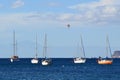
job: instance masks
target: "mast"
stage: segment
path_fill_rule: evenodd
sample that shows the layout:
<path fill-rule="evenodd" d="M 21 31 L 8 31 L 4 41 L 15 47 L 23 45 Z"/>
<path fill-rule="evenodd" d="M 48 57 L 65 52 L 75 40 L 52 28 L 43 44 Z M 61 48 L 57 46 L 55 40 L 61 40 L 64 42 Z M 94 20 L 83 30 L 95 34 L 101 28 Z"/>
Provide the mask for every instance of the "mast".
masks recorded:
<path fill-rule="evenodd" d="M 35 58 L 37 58 L 37 50 L 38 52 L 37 45 L 37 33 L 36 35 L 36 53 Z"/>
<path fill-rule="evenodd" d="M 79 43 L 77 43 L 77 49 L 76 53 L 77 53 L 75 57 L 77 57 L 77 56 L 79 52 Z"/>
<path fill-rule="evenodd" d="M 86 57 L 84 47 L 82 37 L 81 35 L 81 40 L 82 52 L 84 56 L 85 59 Z"/>
<path fill-rule="evenodd" d="M 15 55 L 17 56 L 17 39 L 16 42 L 16 51 Z"/>
<path fill-rule="evenodd" d="M 106 45 L 107 55 L 108 58 L 108 52 L 110 52 L 110 56 L 112 57 L 112 55 L 110 45 L 108 35 L 106 39 L 107 47 Z"/>
<path fill-rule="evenodd" d="M 16 48 L 15 39 L 15 31 L 13 31 L 13 56 L 15 56 L 16 51 L 15 46 Z"/>
<path fill-rule="evenodd" d="M 44 48 L 43 53 L 44 58 L 46 58 L 47 50 L 47 34 L 45 34 Z"/>

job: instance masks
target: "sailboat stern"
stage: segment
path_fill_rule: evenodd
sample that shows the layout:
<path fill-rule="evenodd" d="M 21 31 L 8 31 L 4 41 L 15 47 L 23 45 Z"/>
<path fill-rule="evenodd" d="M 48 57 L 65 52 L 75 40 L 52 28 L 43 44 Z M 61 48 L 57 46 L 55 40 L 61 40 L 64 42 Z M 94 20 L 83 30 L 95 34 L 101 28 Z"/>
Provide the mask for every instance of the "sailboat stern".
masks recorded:
<path fill-rule="evenodd" d="M 111 60 L 98 60 L 98 64 L 104 64 L 102 65 L 107 64 L 112 64 L 113 61 Z"/>
<path fill-rule="evenodd" d="M 51 64 L 52 60 L 51 62 L 51 59 L 44 59 L 46 60 L 42 60 L 42 64 L 43 66 L 47 66 L 47 65 Z"/>
<path fill-rule="evenodd" d="M 35 60 L 35 58 L 31 60 L 31 61 L 32 64 L 36 64 L 40 61 L 36 58 Z"/>
<path fill-rule="evenodd" d="M 74 61 L 74 63 L 85 63 L 86 61 L 86 59 L 82 58 L 75 58 Z"/>
<path fill-rule="evenodd" d="M 10 60 L 11 62 L 18 61 L 19 61 L 19 57 L 17 56 L 12 56 Z"/>

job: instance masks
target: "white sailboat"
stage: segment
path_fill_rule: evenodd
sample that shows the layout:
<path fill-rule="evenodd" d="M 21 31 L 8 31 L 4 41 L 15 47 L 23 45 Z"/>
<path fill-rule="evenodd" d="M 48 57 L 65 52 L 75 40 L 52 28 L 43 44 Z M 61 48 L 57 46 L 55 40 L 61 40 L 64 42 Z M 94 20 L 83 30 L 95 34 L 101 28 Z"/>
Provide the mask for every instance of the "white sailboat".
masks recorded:
<path fill-rule="evenodd" d="M 42 60 L 42 65 L 46 66 L 50 64 L 51 64 L 52 60 L 51 59 L 46 57 L 47 51 L 47 35 L 45 33 L 45 40 L 44 44 L 43 53 L 44 58 Z"/>
<path fill-rule="evenodd" d="M 113 62 L 111 50 L 109 40 L 107 35 L 106 42 L 107 44 L 106 49 L 107 53 L 106 51 L 106 58 L 103 58 L 99 57 L 98 62 L 98 64 L 102 64 L 103 65 L 108 64 L 112 64 Z M 111 58 L 112 59 L 108 58 L 108 52 L 110 52 Z"/>
<path fill-rule="evenodd" d="M 13 55 L 10 59 L 11 62 L 18 61 L 19 61 L 19 57 L 17 55 L 17 41 L 15 39 L 15 30 L 13 33 Z M 15 41 L 16 41 L 16 42 L 15 43 Z"/>
<path fill-rule="evenodd" d="M 39 61 L 37 57 L 38 53 L 37 48 L 37 34 L 36 36 L 36 50 L 35 59 L 34 57 L 31 61 L 32 64 L 38 64 Z"/>
<path fill-rule="evenodd" d="M 74 63 L 85 63 L 86 61 L 84 48 L 82 39 L 82 35 L 81 38 L 81 47 L 82 45 L 81 50 L 84 56 L 84 58 L 80 57 L 78 57 L 74 58 Z"/>

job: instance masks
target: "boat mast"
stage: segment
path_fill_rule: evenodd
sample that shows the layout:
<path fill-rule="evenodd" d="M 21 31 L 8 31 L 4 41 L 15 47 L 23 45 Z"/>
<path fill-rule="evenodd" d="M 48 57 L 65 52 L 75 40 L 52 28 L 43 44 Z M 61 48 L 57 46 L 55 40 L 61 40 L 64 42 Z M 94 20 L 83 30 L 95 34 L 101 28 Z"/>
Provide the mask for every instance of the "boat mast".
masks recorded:
<path fill-rule="evenodd" d="M 46 58 L 47 50 L 47 34 L 45 34 L 44 48 L 43 53 L 44 58 Z"/>
<path fill-rule="evenodd" d="M 15 56 L 16 51 L 15 46 L 16 48 L 15 39 L 15 31 L 13 31 L 13 56 Z"/>
<path fill-rule="evenodd" d="M 37 44 L 37 33 L 36 35 L 36 53 L 35 58 L 37 58 L 37 51 L 38 53 Z"/>
<path fill-rule="evenodd" d="M 81 35 L 81 40 L 82 52 L 84 56 L 85 59 L 86 57 L 84 47 L 82 37 Z"/>
<path fill-rule="evenodd" d="M 17 57 L 17 39 L 16 42 L 16 50 L 15 54 Z"/>
<path fill-rule="evenodd" d="M 107 58 L 108 56 L 108 52 L 110 52 L 111 58 L 112 56 L 110 45 L 108 35 L 106 41 L 107 43 L 106 49 L 107 51 Z M 108 51 L 108 50 L 109 50 L 110 51 Z"/>
<path fill-rule="evenodd" d="M 76 53 L 77 53 L 75 57 L 77 57 L 77 56 L 79 52 L 79 43 L 77 43 L 77 49 Z"/>

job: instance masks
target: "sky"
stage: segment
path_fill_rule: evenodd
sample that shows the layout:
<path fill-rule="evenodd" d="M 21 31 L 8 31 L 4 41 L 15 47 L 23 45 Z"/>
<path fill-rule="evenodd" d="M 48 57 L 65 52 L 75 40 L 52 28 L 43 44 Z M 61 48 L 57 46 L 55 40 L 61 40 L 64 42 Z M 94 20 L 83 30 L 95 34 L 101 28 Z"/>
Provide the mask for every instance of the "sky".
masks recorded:
<path fill-rule="evenodd" d="M 80 47 L 81 47 L 80 40 L 80 35 L 82 35 L 83 42 L 85 51 L 86 57 L 96 57 L 100 56 L 105 57 L 106 55 L 106 37 L 108 34 L 112 55 L 116 50 L 120 50 L 120 36 L 119 38 L 120 30 L 120 0 L 69 0 L 71 1 L 65 0 L 0 0 L 0 58 L 10 58 L 13 54 L 13 31 L 15 31 L 16 37 L 16 39 L 18 43 L 17 48 L 18 46 L 17 52 L 18 56 L 22 58 L 31 57 L 35 57 L 35 38 L 37 33 L 38 41 L 38 57 L 43 57 L 44 36 L 47 34 L 47 57 L 68 58 L 79 56 L 83 56 Z M 69 24 L 71 25 L 68 29 L 67 25 Z M 79 47 L 77 46 L 79 43 Z"/>

